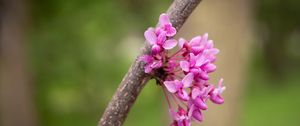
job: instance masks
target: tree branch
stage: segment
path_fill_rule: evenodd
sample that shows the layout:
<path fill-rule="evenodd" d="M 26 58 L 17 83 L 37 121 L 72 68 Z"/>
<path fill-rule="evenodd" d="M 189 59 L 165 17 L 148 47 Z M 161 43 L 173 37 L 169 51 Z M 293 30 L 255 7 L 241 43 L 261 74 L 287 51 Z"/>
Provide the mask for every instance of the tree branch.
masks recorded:
<path fill-rule="evenodd" d="M 135 101 L 141 90 L 145 85 L 151 77 L 148 74 L 144 73 L 144 63 L 136 58 L 136 59 L 123 79 L 120 84 L 112 99 L 109 103 L 99 122 L 98 126 L 121 126 L 126 118 L 129 111 Z M 202 0 L 175 0 L 171 5 L 167 11 L 169 17 L 172 24 L 178 31 L 192 12 L 200 2 Z M 150 53 L 150 46 L 146 41 L 144 46 L 139 56 L 145 55 Z"/>

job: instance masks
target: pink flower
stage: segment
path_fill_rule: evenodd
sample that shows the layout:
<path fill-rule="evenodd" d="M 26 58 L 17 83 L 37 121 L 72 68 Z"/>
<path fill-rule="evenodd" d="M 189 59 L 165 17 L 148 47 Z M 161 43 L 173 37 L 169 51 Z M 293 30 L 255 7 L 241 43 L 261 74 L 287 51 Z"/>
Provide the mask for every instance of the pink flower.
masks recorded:
<path fill-rule="evenodd" d="M 189 73 L 191 74 L 187 74 L 182 80 L 182 81 L 175 80 L 173 81 L 165 81 L 164 84 L 167 89 L 170 93 L 176 93 L 179 98 L 183 100 L 188 100 L 189 98 L 189 97 L 186 91 L 185 92 L 185 88 L 188 88 L 192 86 L 192 82 L 194 77 L 193 74 Z"/>
<path fill-rule="evenodd" d="M 188 116 L 193 118 L 194 119 L 201 122 L 202 120 L 203 122 L 203 116 L 201 110 L 198 108 L 193 104 L 192 104 L 189 109 L 189 111 Z"/>
<path fill-rule="evenodd" d="M 219 82 L 218 87 L 215 88 L 212 84 L 209 83 L 209 74 L 217 69 L 214 63 L 216 60 L 216 55 L 220 51 L 216 48 L 214 48 L 213 41 L 208 39 L 208 33 L 201 36 L 197 36 L 188 41 L 182 38 L 178 41 L 179 48 L 176 52 L 170 55 L 168 50 L 173 49 L 177 44 L 177 40 L 171 38 L 176 34 L 176 30 L 172 25 L 169 18 L 166 14 L 161 14 L 159 18 L 159 25 L 155 28 L 148 28 L 144 34 L 145 38 L 151 47 L 151 53 L 140 57 L 139 59 L 145 63 L 144 67 L 145 73 L 147 73 L 151 76 L 156 79 L 157 83 L 164 88 L 164 94 L 168 102 L 170 114 L 173 120 L 171 126 L 190 126 L 192 120 L 201 121 L 203 120 L 203 111 L 208 109 L 207 102 L 209 98 L 213 103 L 222 104 L 224 100 L 221 95 L 225 88 L 222 84 L 223 80 L 222 78 Z M 178 107 L 178 112 L 173 111 L 172 106 L 170 102 L 169 97 L 175 102 Z M 165 92 L 166 89 L 169 92 Z"/>
<path fill-rule="evenodd" d="M 208 107 L 205 103 L 208 97 L 208 93 L 210 92 L 211 88 L 212 87 L 205 87 L 201 89 L 198 87 L 196 87 L 192 89 L 191 95 L 192 101 L 191 100 L 192 104 L 193 104 L 200 109 L 204 110 L 208 109 Z"/>
<path fill-rule="evenodd" d="M 207 33 L 202 36 L 197 36 L 193 38 L 188 42 L 188 41 L 182 38 L 180 38 L 178 44 L 180 48 L 184 48 L 187 52 L 185 53 L 192 53 L 196 55 L 200 54 L 198 53 L 203 53 L 204 50 L 210 50 L 212 51 L 209 51 L 213 53 L 209 53 L 214 55 L 218 53 L 218 49 L 214 48 L 212 47 L 214 47 L 213 42 L 212 40 L 208 40 L 208 35 Z"/>
<path fill-rule="evenodd" d="M 155 54 L 156 54 L 160 52 L 164 50 L 163 49 L 169 50 L 173 48 L 177 45 L 177 41 L 174 39 L 167 39 L 166 34 L 168 34 L 164 31 L 163 31 L 158 34 L 156 34 L 154 29 L 152 28 L 147 28 L 149 29 L 145 31 L 144 35 L 146 39 L 149 43 L 151 46 L 152 44 L 152 53 Z"/>
<path fill-rule="evenodd" d="M 144 68 L 145 68 L 145 73 L 151 73 L 153 69 L 156 69 L 162 67 L 162 62 L 160 58 L 159 60 L 156 56 L 156 59 L 149 55 L 145 55 L 141 57 L 140 56 L 140 60 L 144 61 L 146 64 Z"/>
<path fill-rule="evenodd" d="M 209 63 L 209 60 L 204 57 L 203 55 L 199 54 L 196 56 L 192 53 L 190 53 L 189 60 L 187 61 L 180 61 L 180 66 L 182 70 L 186 72 L 193 73 L 195 77 L 196 78 L 200 78 L 206 80 L 210 79 L 209 78 L 206 70 L 208 69 L 203 69 L 207 67 L 203 67 L 201 66 L 205 65 Z M 209 69 L 210 71 L 212 70 L 210 69 Z"/>
<path fill-rule="evenodd" d="M 159 26 L 160 29 L 157 29 L 157 31 L 161 31 L 161 30 L 165 31 L 167 36 L 170 37 L 174 36 L 176 34 L 176 30 L 172 25 L 169 19 L 168 15 L 163 13 L 163 14 L 160 15 L 159 20 L 159 24 L 160 28 Z"/>
<path fill-rule="evenodd" d="M 186 112 L 183 108 L 179 107 L 178 108 L 178 112 L 176 112 L 171 109 L 169 109 L 169 111 L 173 120 L 174 120 L 172 124 L 170 125 L 173 126 L 189 126 L 191 125 L 189 116 L 188 115 L 187 110 Z"/>
<path fill-rule="evenodd" d="M 180 48 L 184 48 L 188 50 L 187 51 L 195 54 L 199 54 L 202 50 L 203 52 L 204 47 L 205 46 L 201 45 L 200 46 L 201 36 L 197 36 L 197 37 L 192 38 L 190 42 L 189 42 L 182 38 L 179 39 L 179 46 Z"/>
<path fill-rule="evenodd" d="M 224 99 L 221 97 L 221 93 L 225 90 L 225 88 L 223 85 L 222 87 L 223 79 L 220 79 L 219 83 L 217 88 L 212 89 L 212 91 L 210 93 L 210 100 L 215 103 L 217 104 L 221 104 L 224 103 Z"/>

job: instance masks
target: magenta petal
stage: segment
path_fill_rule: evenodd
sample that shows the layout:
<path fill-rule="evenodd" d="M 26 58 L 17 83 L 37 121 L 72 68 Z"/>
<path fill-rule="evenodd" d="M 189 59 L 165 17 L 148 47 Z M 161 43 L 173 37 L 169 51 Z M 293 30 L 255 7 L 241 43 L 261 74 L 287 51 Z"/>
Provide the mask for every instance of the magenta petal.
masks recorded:
<path fill-rule="evenodd" d="M 192 53 L 197 54 L 199 54 L 202 50 L 203 52 L 204 47 L 203 49 L 203 46 L 193 46 L 192 48 L 191 46 L 192 52 Z"/>
<path fill-rule="evenodd" d="M 203 80 L 208 80 L 209 78 L 208 74 L 206 72 L 202 72 L 201 71 L 200 76 Z"/>
<path fill-rule="evenodd" d="M 158 35 L 162 33 L 163 32 L 165 32 L 163 28 L 161 27 L 156 27 L 155 31 L 156 35 Z"/>
<path fill-rule="evenodd" d="M 202 37 L 201 44 L 205 45 L 207 43 L 208 39 L 208 33 L 205 33 Z"/>
<path fill-rule="evenodd" d="M 151 64 L 149 64 L 145 66 L 145 73 L 151 73 L 152 69 Z"/>
<path fill-rule="evenodd" d="M 167 36 L 171 37 L 175 35 L 176 33 L 176 29 L 175 28 L 171 26 L 167 31 Z"/>
<path fill-rule="evenodd" d="M 194 104 L 190 104 L 189 106 L 188 117 L 190 118 L 191 117 L 194 110 L 196 109 Z"/>
<path fill-rule="evenodd" d="M 168 50 L 173 48 L 177 45 L 177 41 L 174 39 L 170 39 L 164 42 L 166 43 L 163 44 L 163 48 Z"/>
<path fill-rule="evenodd" d="M 214 90 L 214 87 L 211 85 L 209 85 L 209 86 L 205 88 L 205 90 L 204 95 L 208 95 L 210 92 Z"/>
<path fill-rule="evenodd" d="M 193 38 L 192 39 L 189 44 L 191 46 L 200 46 L 201 36 L 197 36 Z"/>
<path fill-rule="evenodd" d="M 164 31 L 162 31 L 159 35 L 157 39 L 157 44 L 159 45 L 163 45 L 163 44 L 166 40 L 167 39 L 166 36 L 166 32 Z"/>
<path fill-rule="evenodd" d="M 178 41 L 178 45 L 180 49 L 183 48 L 184 44 L 185 44 L 186 40 L 182 38 L 181 37 Z"/>
<path fill-rule="evenodd" d="M 163 26 L 166 24 L 170 23 L 170 21 L 168 15 L 164 13 L 162 13 L 159 18 L 159 23 L 162 27 Z"/>
<path fill-rule="evenodd" d="M 169 60 L 168 64 L 168 68 L 167 71 L 171 71 L 175 69 L 176 68 L 178 63 L 174 60 Z"/>
<path fill-rule="evenodd" d="M 216 95 L 211 95 L 210 99 L 213 103 L 218 104 L 223 104 L 224 103 L 224 99 L 218 94 Z"/>
<path fill-rule="evenodd" d="M 177 91 L 181 89 L 182 89 L 183 86 L 182 82 L 178 80 L 175 80 L 173 81 L 175 86 L 176 86 Z"/>
<path fill-rule="evenodd" d="M 213 45 L 213 40 L 210 40 L 206 43 L 205 48 L 209 49 L 212 48 L 213 48 L 214 44 Z"/>
<path fill-rule="evenodd" d="M 204 92 L 201 92 L 199 88 L 193 88 L 192 90 L 192 94 L 191 95 L 192 99 L 194 99 L 198 96 Z"/>
<path fill-rule="evenodd" d="M 208 108 L 204 101 L 199 97 L 197 97 L 194 102 L 196 106 L 203 110 L 206 110 Z"/>
<path fill-rule="evenodd" d="M 198 60 L 202 59 L 200 54 L 199 54 L 195 56 L 195 54 L 191 53 L 190 54 L 190 60 L 189 60 L 191 65 L 189 66 L 193 66 L 196 65 L 197 67 L 197 64 Z"/>
<path fill-rule="evenodd" d="M 152 68 L 157 69 L 155 68 L 160 68 L 162 66 L 162 62 L 160 61 L 156 61 L 152 63 L 151 66 Z"/>
<path fill-rule="evenodd" d="M 215 55 L 219 53 L 219 49 L 213 48 L 206 51 L 208 52 L 205 52 L 209 55 Z"/>
<path fill-rule="evenodd" d="M 172 93 L 175 93 L 177 90 L 176 85 L 175 87 L 174 81 L 165 81 L 164 84 L 168 91 Z"/>
<path fill-rule="evenodd" d="M 184 126 L 191 126 L 191 121 L 189 119 L 185 119 L 184 122 Z"/>
<path fill-rule="evenodd" d="M 204 56 L 199 54 L 200 58 L 199 56 L 196 61 L 196 66 L 201 66 L 207 62 L 208 61 Z"/>
<path fill-rule="evenodd" d="M 183 121 L 185 120 L 181 120 L 177 122 L 178 126 L 185 126 Z"/>
<path fill-rule="evenodd" d="M 151 49 L 153 54 L 156 54 L 162 51 L 162 48 L 158 45 L 154 44 L 152 47 L 152 49 Z"/>
<path fill-rule="evenodd" d="M 189 70 L 189 66 L 190 68 L 189 62 L 185 61 L 180 61 L 180 66 L 183 71 L 188 72 Z"/>
<path fill-rule="evenodd" d="M 185 109 L 184 109 L 180 106 L 178 106 L 178 114 L 181 115 L 185 115 L 187 113 Z"/>
<path fill-rule="evenodd" d="M 210 63 L 206 65 L 205 65 L 203 69 L 207 72 L 209 73 L 215 71 L 216 69 L 216 65 L 215 65 L 211 63 Z"/>
<path fill-rule="evenodd" d="M 221 85 L 223 85 L 223 79 L 222 77 L 219 81 L 218 86 L 218 88 L 216 88 L 216 92 L 217 94 L 221 94 L 226 88 L 226 87 Z"/>
<path fill-rule="evenodd" d="M 187 92 L 186 92 L 184 89 L 182 93 L 184 94 L 182 95 L 183 97 L 182 96 L 183 100 L 189 100 L 189 96 Z"/>
<path fill-rule="evenodd" d="M 145 39 L 152 45 L 156 43 L 157 37 L 153 28 L 149 28 L 145 31 L 144 35 Z"/>
<path fill-rule="evenodd" d="M 224 79 L 222 78 L 221 78 L 218 83 L 218 87 L 222 87 Z"/>
<path fill-rule="evenodd" d="M 189 97 L 186 91 L 184 90 L 179 91 L 181 92 L 177 92 L 177 96 L 182 100 L 186 101 L 189 100 Z"/>
<path fill-rule="evenodd" d="M 192 86 L 193 78 L 194 80 L 194 75 L 192 73 L 188 73 L 183 79 L 182 81 L 183 85 L 184 88 L 188 88 Z"/>
<path fill-rule="evenodd" d="M 192 114 L 193 118 L 195 118 L 197 120 L 201 122 L 203 119 L 203 117 L 201 111 L 199 109 L 195 109 Z"/>
<path fill-rule="evenodd" d="M 154 62 L 152 61 L 154 60 L 152 56 L 148 55 L 144 55 L 140 57 L 139 56 L 139 60 L 141 60 L 146 63 Z"/>

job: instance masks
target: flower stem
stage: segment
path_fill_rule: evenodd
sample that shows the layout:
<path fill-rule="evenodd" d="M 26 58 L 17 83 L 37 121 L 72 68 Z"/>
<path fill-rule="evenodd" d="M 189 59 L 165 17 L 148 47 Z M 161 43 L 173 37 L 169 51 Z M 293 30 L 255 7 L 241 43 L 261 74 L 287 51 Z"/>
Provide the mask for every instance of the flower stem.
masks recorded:
<path fill-rule="evenodd" d="M 165 87 L 163 85 L 163 92 L 168 104 L 169 108 L 173 109 L 172 108 L 172 107 L 169 100 L 168 96 L 165 90 Z"/>
<path fill-rule="evenodd" d="M 181 52 L 183 48 L 182 48 L 169 57 L 170 58 L 171 58 L 178 55 L 179 53 L 180 55 L 180 51 Z"/>

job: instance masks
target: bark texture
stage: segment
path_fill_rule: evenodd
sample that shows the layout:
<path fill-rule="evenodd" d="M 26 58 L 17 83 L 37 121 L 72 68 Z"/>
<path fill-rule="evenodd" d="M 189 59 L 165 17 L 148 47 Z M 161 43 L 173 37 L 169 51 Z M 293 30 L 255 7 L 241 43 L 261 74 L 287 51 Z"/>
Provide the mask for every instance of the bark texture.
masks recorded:
<path fill-rule="evenodd" d="M 139 94 L 142 89 L 151 77 L 148 74 L 144 73 L 144 63 L 140 61 L 136 57 L 136 59 L 123 79 L 120 84 L 113 97 L 109 103 L 100 120 L 97 126 L 121 126 L 126 118 L 129 111 Z M 168 16 L 169 15 L 171 22 L 178 31 L 192 12 L 200 2 L 202 0 L 175 0 L 171 5 L 167 11 Z M 145 42 L 145 46 L 143 47 L 141 52 L 139 56 L 151 53 L 150 52 L 150 45 Z"/>

